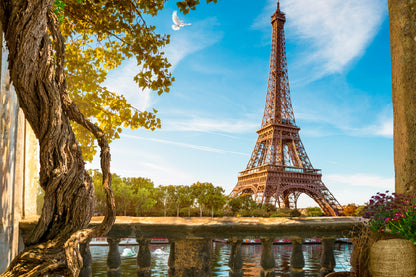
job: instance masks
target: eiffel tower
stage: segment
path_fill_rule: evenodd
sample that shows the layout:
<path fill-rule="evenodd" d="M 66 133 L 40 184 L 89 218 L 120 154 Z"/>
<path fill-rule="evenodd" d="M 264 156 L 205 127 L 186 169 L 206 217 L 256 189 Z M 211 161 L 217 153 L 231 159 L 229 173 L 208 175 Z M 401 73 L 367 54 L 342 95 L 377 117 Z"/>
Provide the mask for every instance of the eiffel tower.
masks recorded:
<path fill-rule="evenodd" d="M 237 184 L 231 193 L 232 198 L 247 193 L 252 194 L 257 203 L 269 203 L 281 207 L 296 208 L 296 204 L 300 195 L 304 193 L 313 199 L 321 208 L 324 214 L 334 216 L 343 215 L 343 210 L 339 203 L 324 184 L 321 179 L 322 175 L 320 169 L 314 169 L 309 159 L 299 136 L 300 128 L 296 126 L 290 95 L 286 56 L 284 30 L 285 14 L 280 10 L 278 1 L 276 11 L 271 18 L 271 23 L 273 28 L 269 76 L 265 108 L 261 128 L 257 131 L 258 138 L 250 159 L 245 170 L 239 173 Z"/>

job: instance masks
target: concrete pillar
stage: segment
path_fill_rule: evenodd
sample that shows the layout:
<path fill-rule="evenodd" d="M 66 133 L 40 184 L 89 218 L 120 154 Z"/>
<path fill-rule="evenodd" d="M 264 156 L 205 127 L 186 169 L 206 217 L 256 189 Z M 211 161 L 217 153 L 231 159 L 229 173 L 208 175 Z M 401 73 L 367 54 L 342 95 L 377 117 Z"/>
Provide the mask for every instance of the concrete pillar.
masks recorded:
<path fill-rule="evenodd" d="M 412 0 L 388 0 L 389 14 L 390 36 L 392 75 L 392 94 L 393 110 L 394 130 L 393 134 L 394 148 L 395 184 L 395 189 L 396 193 L 416 193 L 416 90 L 416 83 L 415 79 L 416 73 L 416 23 L 416 1 Z"/>
<path fill-rule="evenodd" d="M 321 266 L 320 272 L 320 276 L 324 277 L 325 276 L 330 273 L 334 272 L 335 265 L 336 265 L 335 261 L 334 252 L 334 245 L 335 241 L 334 239 L 326 238 L 322 238 L 321 241 L 322 246 L 322 250 L 320 262 Z"/>
<path fill-rule="evenodd" d="M 243 262 L 242 258 L 241 249 L 242 240 L 240 239 L 234 239 L 232 238 L 228 240 L 228 241 L 231 247 L 231 251 L 228 265 L 229 265 L 230 269 L 229 273 L 229 277 L 242 277 L 244 274 L 242 269 L 243 267 Z"/>
<path fill-rule="evenodd" d="M 262 251 L 261 260 L 261 266 L 262 268 L 261 273 L 261 277 L 274 277 L 275 275 L 274 269 L 275 265 L 275 262 L 272 250 L 272 246 L 273 244 L 274 238 L 268 238 L 266 239 L 261 239 L 262 247 L 263 247 Z"/>
<path fill-rule="evenodd" d="M 107 276 L 110 277 L 121 277 L 121 271 L 120 267 L 121 263 L 121 259 L 119 251 L 119 245 L 120 239 L 116 238 L 107 238 L 107 241 L 109 245 L 109 250 L 107 260 Z"/>
<path fill-rule="evenodd" d="M 303 239 L 291 239 L 291 242 L 293 246 L 293 249 L 291 259 L 291 277 L 305 277 L 303 269 L 305 265 L 304 256 L 303 257 L 302 247 Z"/>
<path fill-rule="evenodd" d="M 29 125 L 25 119 L 23 124 L 24 128 L 24 152 L 24 162 L 20 170 L 23 174 L 23 208 L 22 206 L 23 217 L 27 218 L 39 214 L 37 213 L 38 209 L 37 204 L 39 172 L 39 144 L 37 139 L 30 125 Z M 21 112 L 23 118 L 23 112 Z"/>
<path fill-rule="evenodd" d="M 80 272 L 79 277 L 91 277 L 92 275 L 92 271 L 91 267 L 92 261 L 92 257 L 89 246 L 89 243 L 84 243 L 86 244 L 80 244 L 80 250 L 83 260 L 83 267 L 82 267 Z"/>
<path fill-rule="evenodd" d="M 151 275 L 151 260 L 152 262 L 151 253 L 149 247 L 150 239 L 144 239 L 136 238 L 137 241 L 139 245 L 139 249 L 136 262 L 137 262 L 137 277 L 150 277 Z"/>
<path fill-rule="evenodd" d="M 36 189 L 37 183 L 36 178 L 38 174 L 38 165 L 37 140 L 30 128 L 26 123 L 23 112 L 19 108 L 17 96 L 11 82 L 7 63 L 8 52 L 3 41 L 3 31 L 0 23 L 0 258 L 0 273 L 4 271 L 10 262 L 24 247 L 22 239 L 19 233 L 19 222 L 25 214 L 32 215 L 36 213 Z"/>
<path fill-rule="evenodd" d="M 22 184 L 21 180 L 22 176 L 18 174 L 16 180 L 16 169 L 20 167 L 17 163 L 17 151 L 19 138 L 22 134 L 18 131 L 19 113 L 17 96 L 16 95 L 9 76 L 7 60 L 8 52 L 2 38 L 3 32 L 0 25 L 0 117 L 0 258 L 0 273 L 4 271 L 10 262 L 18 253 L 21 242 L 19 234 L 19 223 L 22 213 Z"/>
<path fill-rule="evenodd" d="M 171 245 L 171 251 L 169 259 L 169 276 L 174 277 L 191 277 L 195 276 L 202 277 L 208 277 L 212 275 L 211 270 L 212 265 L 211 256 L 211 240 L 207 239 L 182 239 L 174 241 L 174 245 L 173 250 Z"/>

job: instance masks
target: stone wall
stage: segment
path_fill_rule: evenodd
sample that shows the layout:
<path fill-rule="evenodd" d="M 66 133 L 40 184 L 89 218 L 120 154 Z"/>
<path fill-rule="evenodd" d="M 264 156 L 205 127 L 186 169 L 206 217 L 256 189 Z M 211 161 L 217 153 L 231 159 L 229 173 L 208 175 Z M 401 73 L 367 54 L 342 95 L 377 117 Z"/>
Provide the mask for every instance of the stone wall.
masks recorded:
<path fill-rule="evenodd" d="M 3 32 L 0 24 L 0 138 L 0 245 L 0 273 L 4 271 L 10 262 L 17 254 L 19 250 L 23 248 L 22 240 L 19 234 L 19 221 L 24 217 L 36 214 L 36 200 L 38 165 L 38 150 L 37 141 L 33 133 L 24 118 L 23 112 L 19 109 L 18 100 L 11 82 L 8 71 L 7 58 L 8 52 L 2 37 Z"/>

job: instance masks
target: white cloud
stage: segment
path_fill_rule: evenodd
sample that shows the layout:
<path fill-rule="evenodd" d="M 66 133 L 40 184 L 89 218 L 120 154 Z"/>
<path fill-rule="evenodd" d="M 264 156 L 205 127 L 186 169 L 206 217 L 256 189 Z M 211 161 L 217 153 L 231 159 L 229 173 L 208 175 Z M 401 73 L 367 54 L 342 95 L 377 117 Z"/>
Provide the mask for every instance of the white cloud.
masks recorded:
<path fill-rule="evenodd" d="M 140 70 L 134 58 L 124 62 L 122 67 L 118 69 L 114 72 L 110 73 L 109 78 L 105 81 L 105 85 L 109 90 L 125 96 L 129 103 L 139 110 L 144 111 L 148 109 L 152 105 L 151 92 L 149 89 L 143 90 L 139 89 L 138 85 L 134 82 L 133 78 Z"/>
<path fill-rule="evenodd" d="M 332 135 L 337 133 L 337 131 L 343 134 L 356 137 L 380 137 L 393 138 L 393 123 L 392 106 L 390 103 L 376 115 L 374 121 L 366 117 L 364 121 L 362 116 L 352 120 L 351 111 L 344 111 L 340 108 L 333 111 L 328 116 L 328 109 L 321 113 L 297 113 L 295 118 L 318 125 L 311 127 L 311 125 L 302 128 L 302 134 L 306 134 L 310 136 L 316 137 Z M 332 127 L 332 129 L 328 128 L 323 128 L 322 124 L 328 125 Z"/>
<path fill-rule="evenodd" d="M 377 33 L 387 11 L 387 2 L 382 0 L 316 0 L 312 1 L 300 0 L 281 0 L 280 8 L 286 13 L 287 23 L 286 37 L 304 40 L 306 48 L 303 54 L 296 57 L 293 72 L 299 72 L 296 80 L 307 75 L 310 80 L 318 79 L 326 75 L 342 72 L 350 62 L 361 55 Z M 264 10 L 253 23 L 252 27 L 258 29 L 270 28 L 270 17 L 276 9 L 276 0 L 269 0 Z M 315 76 L 310 76 L 312 71 Z"/>
<path fill-rule="evenodd" d="M 276 1 L 274 0 L 268 0 L 266 5 L 263 10 L 256 18 L 252 24 L 251 26 L 253 29 L 257 29 L 261 30 L 268 29 L 271 25 L 270 21 L 272 15 L 276 9 Z M 279 6 L 282 7 L 282 6 L 283 5 Z"/>
<path fill-rule="evenodd" d="M 180 120 L 176 120 L 166 119 L 163 128 L 164 130 L 175 131 L 192 131 L 212 133 L 220 133 L 233 134 L 250 133 L 255 131 L 259 126 L 259 122 L 244 120 L 243 119 L 233 120 L 209 118 L 191 117 L 193 118 L 184 118 Z"/>
<path fill-rule="evenodd" d="M 393 138 L 393 119 L 392 117 L 390 118 L 382 119 L 377 122 L 376 124 L 364 127 L 365 128 L 359 128 L 347 130 L 349 131 L 351 135 L 358 136 L 378 136 L 390 138 Z"/>
<path fill-rule="evenodd" d="M 134 176 L 150 178 L 157 185 L 177 185 L 190 184 L 196 180 L 194 176 L 175 167 L 169 164 L 154 163 L 145 161 L 135 161 L 133 168 L 131 165 L 125 165 L 122 167 L 114 167 L 113 171 L 120 175 L 125 176 L 133 177 Z"/>
<path fill-rule="evenodd" d="M 152 141 L 160 143 L 169 144 L 182 147 L 194 149 L 202 151 L 209 152 L 224 154 L 227 153 L 241 155 L 245 156 L 249 156 L 249 154 L 245 153 L 238 152 L 225 150 L 211 147 L 196 145 L 192 144 L 173 141 L 161 139 L 152 138 L 148 138 L 137 136 L 122 134 L 121 133 L 121 137 L 143 140 Z"/>
<path fill-rule="evenodd" d="M 393 136 L 393 118 L 391 118 L 383 122 L 382 123 L 380 127 L 381 128 L 377 128 L 376 133 L 376 134 L 387 137 L 392 138 Z"/>
<path fill-rule="evenodd" d="M 212 17 L 195 23 L 192 24 L 190 28 L 181 30 L 180 32 L 175 32 L 171 37 L 171 43 L 163 50 L 172 66 L 172 72 L 177 65 L 177 64 L 187 56 L 210 46 L 220 41 L 223 36 L 223 32 L 213 30 L 218 24 L 216 17 Z"/>
<path fill-rule="evenodd" d="M 330 184 L 335 187 L 336 186 L 348 186 L 355 187 L 354 189 L 358 189 L 356 187 L 372 187 L 381 189 L 389 189 L 394 188 L 394 178 L 387 178 L 375 175 L 371 175 L 361 174 L 357 173 L 357 174 L 348 175 L 338 174 L 328 174 L 323 176 L 324 182 Z"/>
<path fill-rule="evenodd" d="M 357 128 L 353 128 L 343 127 L 346 134 L 354 136 L 372 137 L 373 136 L 380 137 L 393 138 L 393 121 L 392 106 L 393 105 L 389 104 L 376 115 L 376 118 L 373 124 L 369 124 L 365 126 Z"/>
<path fill-rule="evenodd" d="M 344 205 L 352 203 L 362 205 L 370 200 L 370 198 L 378 192 L 382 192 L 386 190 L 394 191 L 394 178 L 386 178 L 381 176 L 364 174 L 324 174 L 322 177 L 323 182 L 340 204 Z M 318 205 L 314 200 L 305 194 L 302 194 L 298 201 L 298 207 L 313 207 Z"/>
<path fill-rule="evenodd" d="M 167 58 L 171 65 L 170 71 L 174 71 L 175 67 L 187 56 L 212 45 L 219 41 L 222 37 L 224 33 L 215 31 L 213 27 L 217 25 L 216 17 L 213 17 L 194 23 L 191 28 L 177 32 L 171 36 L 171 43 L 166 46 L 162 51 L 164 51 Z M 142 111 L 149 109 L 153 105 L 155 101 L 152 97 L 152 92 L 148 89 L 144 90 L 140 90 L 138 86 L 133 79 L 134 77 L 141 69 L 137 64 L 135 59 L 131 59 L 125 62 L 124 62 L 122 67 L 111 73 L 105 84 L 110 90 L 124 95 L 133 106 Z"/>

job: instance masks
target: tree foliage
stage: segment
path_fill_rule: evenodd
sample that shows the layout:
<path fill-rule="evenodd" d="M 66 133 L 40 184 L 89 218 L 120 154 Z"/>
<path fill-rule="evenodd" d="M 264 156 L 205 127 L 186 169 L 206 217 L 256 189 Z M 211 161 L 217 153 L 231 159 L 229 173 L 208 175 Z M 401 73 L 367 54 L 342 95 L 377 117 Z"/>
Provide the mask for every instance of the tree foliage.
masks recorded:
<path fill-rule="evenodd" d="M 108 90 L 103 84 L 109 70 L 116 68 L 124 59 L 135 58 L 141 69 L 135 78 L 139 88 L 153 90 L 159 93 L 166 92 L 173 79 L 168 70 L 169 64 L 160 49 L 170 41 L 167 36 L 156 34 L 154 26 L 147 26 L 143 15 L 155 16 L 164 6 L 166 0 L 138 1 L 82 0 L 60 0 L 61 8 L 54 4 L 54 0 L 12 0 L 0 2 L 0 19 L 9 53 L 8 57 L 10 76 L 18 98 L 20 107 L 39 141 L 40 149 L 40 185 L 45 192 L 44 203 L 40 220 L 26 243 L 28 247 L 13 260 L 8 269 L 0 276 L 13 276 L 78 275 L 82 266 L 82 260 L 79 244 L 88 243 L 92 237 L 104 235 L 111 227 L 115 219 L 115 205 L 111 185 L 109 141 L 118 137 L 122 127 L 136 128 L 141 126 L 150 129 L 158 127 L 160 123 L 155 116 L 156 111 L 138 111 L 128 104 L 124 97 Z M 103 223 L 91 229 L 87 228 L 93 209 L 93 181 L 85 170 L 82 150 L 87 161 L 95 154 L 90 150 L 94 144 L 89 133 L 93 134 L 101 150 L 101 167 L 103 174 L 103 186 L 106 196 L 106 214 Z M 199 4 L 198 0 L 175 1 L 184 14 Z M 74 129 L 79 136 L 75 138 Z"/>
<path fill-rule="evenodd" d="M 201 206 L 202 211 L 207 214 L 208 212 L 212 215 L 223 209 L 228 197 L 224 193 L 224 188 L 215 186 L 211 183 L 202 183 L 198 182 L 190 186 L 181 185 L 177 186 L 170 185 L 164 186 L 162 185 L 155 187 L 153 182 L 149 178 L 133 177 L 121 177 L 116 174 L 112 174 L 112 180 L 114 195 L 117 205 L 116 209 L 117 215 L 130 216 L 159 216 L 174 215 L 178 216 L 183 215 L 191 216 L 191 211 Z M 95 215 L 102 215 L 105 210 L 104 199 L 105 201 L 105 195 L 102 189 L 101 182 L 102 174 L 97 170 L 90 171 L 96 188 L 95 193 Z M 199 192 L 195 193 L 196 186 L 200 188 Z M 186 211 L 186 213 L 181 214 L 181 211 Z"/>
<path fill-rule="evenodd" d="M 143 216 L 155 205 L 156 201 L 153 197 L 154 185 L 152 181 L 147 178 L 125 177 L 121 177 L 116 174 L 112 174 L 112 183 L 116 204 L 116 211 L 117 215 Z M 102 215 L 105 210 L 105 203 L 104 205 L 105 196 L 101 185 L 102 174 L 97 170 L 90 171 L 92 176 L 95 188 L 95 215 Z"/>
<path fill-rule="evenodd" d="M 62 14 L 63 19 L 60 26 L 66 43 L 66 55 L 65 66 L 68 89 L 68 93 L 84 115 L 93 119 L 106 134 L 109 142 L 119 138 L 122 128 L 129 128 L 134 129 L 142 127 L 153 130 L 161 127 L 161 121 L 156 116 L 157 110 L 141 111 L 128 102 L 124 96 L 108 89 L 104 84 L 109 72 L 120 66 L 125 59 L 135 59 L 138 71 L 134 78 L 139 90 L 143 90 L 147 92 L 154 91 L 160 95 L 165 92 L 169 92 L 169 87 L 174 80 L 169 71 L 170 64 L 161 49 L 168 44 L 170 40 L 169 35 L 161 35 L 156 32 L 156 27 L 147 24 L 144 19 L 147 15 L 156 16 L 160 10 L 164 7 L 166 0 L 142 1 L 102 1 L 80 0 L 60 2 L 65 6 L 58 5 L 58 13 Z M 82 148 L 85 160 L 91 161 L 96 152 L 96 147 L 93 136 L 85 132 L 78 126 L 72 125 Z M 178 7 L 185 13 L 195 8 L 199 1 L 186 1 L 177 1 Z"/>
<path fill-rule="evenodd" d="M 355 212 L 357 208 L 357 205 L 353 204 L 349 204 L 344 208 L 344 212 L 345 216 L 355 216 L 356 214 Z"/>

